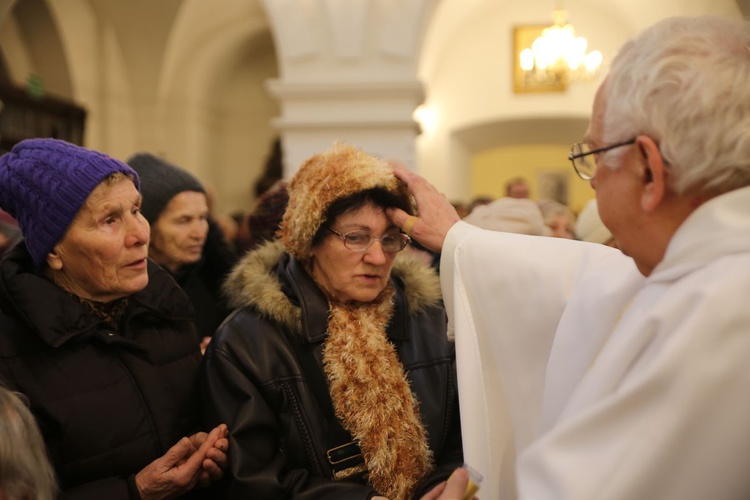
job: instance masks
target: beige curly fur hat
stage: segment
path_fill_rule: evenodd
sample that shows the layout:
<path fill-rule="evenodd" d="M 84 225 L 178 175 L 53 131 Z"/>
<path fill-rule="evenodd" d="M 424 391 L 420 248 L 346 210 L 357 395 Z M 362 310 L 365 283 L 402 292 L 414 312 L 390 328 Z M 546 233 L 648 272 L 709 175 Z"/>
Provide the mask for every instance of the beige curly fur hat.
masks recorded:
<path fill-rule="evenodd" d="M 395 177 L 393 170 L 386 161 L 370 155 L 355 147 L 337 142 L 333 147 L 306 160 L 288 184 L 289 202 L 280 226 L 278 235 L 289 253 L 299 260 L 308 260 L 312 255 L 312 243 L 315 235 L 323 223 L 328 208 L 336 201 L 357 193 L 375 188 L 383 188 L 396 195 L 412 200 L 404 183 Z M 411 200 L 412 213 L 414 204 Z"/>

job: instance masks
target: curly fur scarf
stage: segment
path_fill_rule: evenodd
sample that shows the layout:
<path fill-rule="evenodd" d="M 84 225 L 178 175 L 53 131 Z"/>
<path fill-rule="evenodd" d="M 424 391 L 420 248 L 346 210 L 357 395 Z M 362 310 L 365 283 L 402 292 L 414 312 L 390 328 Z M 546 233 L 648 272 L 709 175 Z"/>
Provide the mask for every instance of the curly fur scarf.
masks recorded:
<path fill-rule="evenodd" d="M 350 432 L 360 447 L 368 470 L 368 482 L 380 493 L 392 500 L 410 499 L 415 488 L 433 468 L 433 460 L 417 404 L 394 346 L 386 338 L 386 328 L 393 309 L 393 289 L 389 286 L 377 301 L 365 304 L 331 304 L 327 338 L 323 353 L 324 369 L 328 379 L 334 409 L 344 428 Z"/>

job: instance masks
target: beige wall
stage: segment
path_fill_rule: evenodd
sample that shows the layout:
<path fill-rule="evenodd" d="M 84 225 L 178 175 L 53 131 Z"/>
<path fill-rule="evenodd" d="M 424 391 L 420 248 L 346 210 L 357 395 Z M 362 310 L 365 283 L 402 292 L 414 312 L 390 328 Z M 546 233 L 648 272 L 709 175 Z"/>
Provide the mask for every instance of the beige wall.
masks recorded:
<path fill-rule="evenodd" d="M 577 32 L 589 39 L 590 47 L 603 51 L 605 59 L 605 70 L 596 82 L 570 86 L 566 92 L 516 95 L 512 89 L 513 26 L 550 23 L 555 2 L 540 0 L 517 2 L 506 0 L 443 0 L 436 11 L 424 42 L 419 74 L 426 84 L 426 104 L 436 118 L 431 131 L 419 137 L 417 152 L 417 168 L 452 199 L 465 199 L 471 196 L 473 189 L 465 173 L 472 170 L 472 156 L 497 148 L 529 143 L 556 144 L 565 149 L 580 138 L 584 130 L 561 126 L 548 131 L 545 142 L 537 140 L 535 130 L 550 120 L 579 120 L 588 118 L 597 86 L 606 72 L 606 65 L 625 41 L 646 27 L 665 17 L 677 15 L 723 15 L 741 17 L 737 0 L 608 0 L 565 0 L 564 5 Z M 495 135 L 492 142 L 475 138 L 466 132 L 524 120 L 529 135 L 525 138 L 511 130 L 513 144 L 502 135 Z"/>
<path fill-rule="evenodd" d="M 487 195 L 497 198 L 505 195 L 505 182 L 516 177 L 523 177 L 528 181 L 532 199 L 539 200 L 542 196 L 546 186 L 542 185 L 550 178 L 545 176 L 550 173 L 564 176 L 568 194 L 568 205 L 577 213 L 582 209 L 586 202 L 594 197 L 594 192 L 589 183 L 578 178 L 567 159 L 569 147 L 554 145 L 535 145 L 531 146 L 514 146 L 486 150 L 473 156 L 471 160 L 471 197 Z"/>

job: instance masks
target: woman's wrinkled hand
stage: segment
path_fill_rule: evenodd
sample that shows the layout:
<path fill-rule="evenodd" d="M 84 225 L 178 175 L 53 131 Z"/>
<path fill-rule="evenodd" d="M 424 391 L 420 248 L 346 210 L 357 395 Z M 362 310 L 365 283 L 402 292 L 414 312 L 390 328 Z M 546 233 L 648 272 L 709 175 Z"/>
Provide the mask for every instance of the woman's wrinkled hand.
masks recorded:
<path fill-rule="evenodd" d="M 201 432 L 188 437 L 184 437 L 173 446 L 161 457 L 155 460 L 138 473 L 135 478 L 136 485 L 143 500 L 156 500 L 171 499 L 186 493 L 191 490 L 197 485 L 205 486 L 221 478 L 227 465 L 228 433 L 226 424 L 222 424 L 208 433 Z"/>
<path fill-rule="evenodd" d="M 203 337 L 200 343 L 200 350 L 202 355 L 205 355 L 205 353 L 212 339 L 212 337 L 206 336 L 207 337 Z"/>

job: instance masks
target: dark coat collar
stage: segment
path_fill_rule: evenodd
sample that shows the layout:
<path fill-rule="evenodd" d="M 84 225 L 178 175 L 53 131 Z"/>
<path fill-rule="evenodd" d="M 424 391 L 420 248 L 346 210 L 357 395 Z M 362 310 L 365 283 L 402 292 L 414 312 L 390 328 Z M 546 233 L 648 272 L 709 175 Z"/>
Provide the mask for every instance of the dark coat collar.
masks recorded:
<path fill-rule="evenodd" d="M 19 243 L 0 262 L 0 307 L 9 314 L 25 323 L 46 343 L 57 348 L 72 339 L 89 335 L 100 327 L 102 320 L 93 315 L 86 307 L 56 285 L 40 270 L 34 266 L 24 245 Z M 193 318 L 192 307 L 184 293 L 167 273 L 150 259 L 148 263 L 149 282 L 146 288 L 130 296 L 126 315 L 151 314 L 163 319 L 184 320 Z"/>

